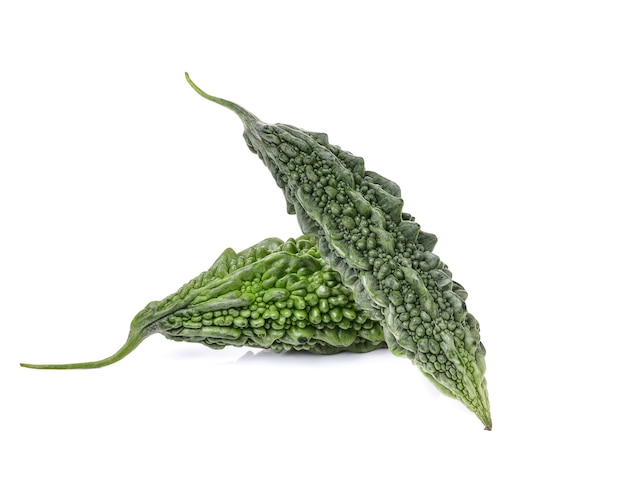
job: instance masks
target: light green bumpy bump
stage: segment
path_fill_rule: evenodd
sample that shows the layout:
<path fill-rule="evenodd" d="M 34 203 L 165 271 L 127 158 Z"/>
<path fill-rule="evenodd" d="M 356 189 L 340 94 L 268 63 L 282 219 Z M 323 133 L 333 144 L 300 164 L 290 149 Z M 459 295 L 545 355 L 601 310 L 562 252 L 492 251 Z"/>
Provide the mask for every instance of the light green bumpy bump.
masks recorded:
<path fill-rule="evenodd" d="M 303 232 L 316 237 L 322 258 L 340 273 L 343 283 L 352 288 L 358 308 L 368 311 L 372 319 L 381 323 L 388 348 L 395 354 L 407 357 L 445 394 L 461 401 L 490 429 L 492 425 L 485 376 L 484 347 L 480 341 L 478 322 L 466 311 L 465 302 L 468 293 L 453 280 L 450 271 L 433 252 L 436 241 L 435 235 L 422 232 L 411 216 L 402 212 L 403 204 L 397 184 L 375 173 L 365 170 L 363 160 L 329 143 L 326 134 L 310 132 L 284 124 L 268 125 L 236 104 L 204 93 L 187 77 L 189 83 L 202 96 L 234 111 L 244 123 L 244 138 L 250 150 L 260 157 L 284 193 L 288 211 L 296 214 Z"/>

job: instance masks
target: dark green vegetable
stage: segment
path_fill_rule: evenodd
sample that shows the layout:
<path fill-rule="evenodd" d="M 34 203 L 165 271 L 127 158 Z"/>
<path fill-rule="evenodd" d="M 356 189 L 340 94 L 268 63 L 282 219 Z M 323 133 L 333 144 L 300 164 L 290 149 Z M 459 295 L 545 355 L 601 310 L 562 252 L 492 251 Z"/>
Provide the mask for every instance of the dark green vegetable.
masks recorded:
<path fill-rule="evenodd" d="M 261 158 L 284 193 L 289 213 L 296 214 L 303 233 L 315 236 L 323 259 L 339 272 L 343 282 L 353 290 L 358 308 L 368 311 L 373 320 L 381 323 L 388 347 L 396 355 L 409 358 L 442 393 L 459 400 L 475 413 L 488 430 L 492 425 L 485 375 L 485 349 L 480 340 L 478 323 L 466 308 L 467 292 L 452 279 L 452 274 L 433 251 L 436 241 L 433 235 L 423 233 L 410 215 L 403 212 L 403 201 L 397 184 L 375 173 L 365 170 L 363 159 L 330 144 L 326 134 L 306 131 L 290 125 L 263 123 L 255 116 L 236 104 L 204 93 L 187 77 L 188 82 L 202 96 L 235 112 L 244 123 L 244 138 L 250 150 Z"/>
<path fill-rule="evenodd" d="M 97 368 L 114 363 L 125 357 L 150 335 L 159 333 L 172 340 L 195 342 L 217 349 L 230 345 L 270 349 L 277 352 L 289 350 L 304 350 L 318 354 L 331 354 L 343 351 L 365 352 L 386 346 L 380 323 L 370 320 L 367 312 L 355 306 L 352 291 L 341 283 L 339 275 L 321 259 L 313 237 L 305 236 L 283 242 L 278 239 L 267 239 L 237 254 L 231 249 L 226 249 L 209 269 L 163 300 L 149 303 L 132 321 L 127 341 L 117 353 L 103 360 L 81 363 L 50 365 L 20 364 L 25 367 L 43 369 Z"/>

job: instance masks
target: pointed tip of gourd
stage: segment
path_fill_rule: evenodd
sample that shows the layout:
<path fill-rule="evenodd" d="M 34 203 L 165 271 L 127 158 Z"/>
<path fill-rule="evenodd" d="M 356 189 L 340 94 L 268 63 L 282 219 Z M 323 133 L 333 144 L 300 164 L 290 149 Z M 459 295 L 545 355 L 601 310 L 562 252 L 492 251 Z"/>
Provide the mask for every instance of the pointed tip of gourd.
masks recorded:
<path fill-rule="evenodd" d="M 260 122 L 256 116 L 237 104 L 222 98 L 210 95 L 198 87 L 191 79 L 188 73 L 185 71 L 185 77 L 190 86 L 201 96 L 206 99 L 223 106 L 237 114 L 247 128 L 255 124 Z"/>
<path fill-rule="evenodd" d="M 487 409 L 484 415 L 479 417 L 482 423 L 485 427 L 484 428 L 485 430 L 490 431 L 492 430 L 492 420 L 490 411 Z"/>
<path fill-rule="evenodd" d="M 491 431 L 492 429 L 492 421 L 490 413 L 488 409 L 485 414 L 481 416 L 478 416 L 483 424 L 485 425 L 484 430 Z"/>

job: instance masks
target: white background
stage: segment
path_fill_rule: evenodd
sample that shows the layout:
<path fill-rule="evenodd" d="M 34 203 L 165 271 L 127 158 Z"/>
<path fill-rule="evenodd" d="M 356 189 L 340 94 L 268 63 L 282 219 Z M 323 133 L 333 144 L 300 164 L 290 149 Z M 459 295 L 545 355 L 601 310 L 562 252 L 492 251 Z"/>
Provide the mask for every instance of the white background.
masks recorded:
<path fill-rule="evenodd" d="M 624 173 L 621 165 L 626 157 L 626 14 L 623 1 L 341 2 L 215 1 L 177 2 L 106 1 L 3 2 L 0 12 L 0 148 L 2 337 L 0 415 L 0 474 L 8 476 L 215 475 L 565 475 L 572 471 L 607 476 L 624 475 L 624 378 Z M 469 292 L 468 307 L 481 323 L 494 425 L 490 433 L 459 403 L 439 395 L 413 365 L 382 351 L 364 355 L 317 357 L 232 349 L 218 351 L 152 336 L 124 361 L 100 370 L 61 372 L 22 369 L 17 363 L 82 361 L 107 357 L 123 343 L 131 319 L 147 302 L 164 297 L 210 266 L 225 247 L 240 250 L 270 235 L 285 239 L 300 234 L 295 217 L 286 215 L 281 191 L 241 138 L 242 126 L 234 114 L 199 97 L 184 81 L 185 70 L 205 91 L 237 102 L 265 120 L 328 133 L 331 142 L 365 158 L 366 167 L 400 183 L 407 209 L 425 229 L 440 237 L 436 250 Z"/>

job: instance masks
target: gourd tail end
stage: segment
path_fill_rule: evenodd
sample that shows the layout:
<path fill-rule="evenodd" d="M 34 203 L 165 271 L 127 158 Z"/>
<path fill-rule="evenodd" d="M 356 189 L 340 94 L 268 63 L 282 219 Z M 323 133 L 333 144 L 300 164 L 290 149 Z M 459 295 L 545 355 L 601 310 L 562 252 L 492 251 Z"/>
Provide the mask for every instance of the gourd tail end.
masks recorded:
<path fill-rule="evenodd" d="M 487 403 L 483 403 L 483 405 L 476 409 L 473 409 L 474 412 L 484 426 L 484 430 L 491 431 L 492 429 L 492 420 L 488 402 Z"/>
<path fill-rule="evenodd" d="M 119 361 L 125 357 L 138 347 L 139 344 L 152 333 L 150 332 L 147 333 L 140 330 L 131 330 L 131 331 L 125 344 L 115 353 L 109 357 L 101 360 L 88 362 L 63 364 L 38 364 L 20 363 L 20 366 L 27 368 L 38 369 L 88 369 L 104 367 Z"/>
<path fill-rule="evenodd" d="M 488 412 L 487 415 L 482 418 L 481 419 L 482 423 L 485 425 L 484 430 L 491 431 L 492 429 L 492 422 L 490 412 Z"/>
<path fill-rule="evenodd" d="M 215 103 L 219 104 L 236 113 L 245 125 L 249 127 L 253 124 L 260 122 L 257 117 L 240 106 L 230 101 L 207 94 L 202 90 L 192 81 L 187 73 L 185 73 L 186 80 L 195 91 L 201 96 Z"/>

